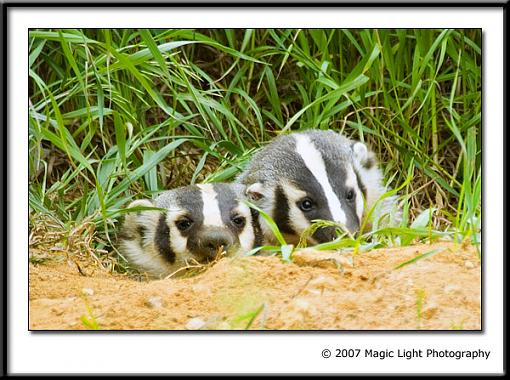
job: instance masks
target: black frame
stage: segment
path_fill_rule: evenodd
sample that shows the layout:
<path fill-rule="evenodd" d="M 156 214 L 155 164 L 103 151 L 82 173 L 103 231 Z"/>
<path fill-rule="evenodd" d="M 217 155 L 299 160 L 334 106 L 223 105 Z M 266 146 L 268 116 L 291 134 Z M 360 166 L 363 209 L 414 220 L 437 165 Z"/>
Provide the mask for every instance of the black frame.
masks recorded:
<path fill-rule="evenodd" d="M 7 81 L 7 65 L 5 56 L 8 48 L 8 13 L 11 8 L 31 8 L 46 7 L 57 8 L 75 6 L 86 8 L 118 7 L 125 8 L 170 7 L 209 7 L 234 8 L 236 2 L 227 0 L 219 1 L 192 1 L 184 2 L 180 1 L 167 4 L 162 1 L 150 1 L 142 4 L 130 3 L 126 4 L 119 1 L 102 2 L 98 0 L 70 2 L 57 0 L 53 2 L 37 2 L 7 1 L 1 3 L 2 23 L 2 36 L 1 45 L 4 56 L 0 64 L 2 75 L 1 98 L 2 116 L 4 128 L 0 128 L 0 139 L 3 143 L 3 149 L 0 157 L 2 173 L 2 186 L 0 186 L 0 196 L 2 200 L 0 204 L 0 222 L 3 227 L 0 234 L 5 256 L 1 256 L 0 263 L 3 269 L 3 279 L 1 283 L 3 312 L 2 317 L 2 331 L 0 337 L 3 343 L 2 368 L 2 373 L 8 375 L 8 325 L 7 316 L 8 260 L 7 253 L 9 249 L 8 238 L 7 214 L 9 210 L 7 187 L 8 176 L 7 163 L 9 148 L 7 143 L 8 133 L 8 127 L 7 100 L 8 96 Z M 408 2 L 396 0 L 390 1 L 331 1 L 308 2 L 296 3 L 290 0 L 273 2 L 269 0 L 263 0 L 257 1 L 250 0 L 242 2 L 243 6 L 261 8 L 284 7 L 291 6 L 296 8 L 311 7 L 352 7 L 361 8 L 376 7 L 405 8 Z M 427 8 L 458 7 L 471 8 L 501 8 L 503 12 L 503 39 L 504 43 L 503 62 L 504 77 L 503 104 L 507 98 L 506 85 L 507 76 L 506 55 L 506 40 L 507 0 L 471 1 L 429 1 L 417 0 L 411 5 Z M 503 313 L 503 349 L 506 353 L 506 298 L 504 298 Z M 503 282 L 506 290 L 506 258 L 503 254 L 504 271 Z M 503 125 L 506 126 L 506 109 L 503 109 Z M 503 355 L 503 369 L 506 374 L 506 356 Z M 503 249 L 506 253 L 506 236 L 503 238 Z M 487 188 L 482 177 L 482 193 Z M 506 142 L 507 133 L 503 127 L 503 137 Z M 505 189 L 507 177 L 505 171 L 503 181 Z M 504 230 L 506 225 L 506 214 L 504 214 L 503 223 Z M 464 333 L 479 333 L 479 331 L 467 331 Z M 426 331 L 426 333 L 436 333 L 441 331 Z M 482 285 L 482 301 L 485 287 Z M 506 152 L 504 148 L 503 153 L 506 162 Z M 482 218 L 482 232 L 485 226 Z M 317 333 L 322 332 L 313 330 L 308 332 Z M 482 238 L 482 251 L 485 245 Z M 394 374 L 402 377 L 407 374 Z M 502 204 L 506 206 L 506 198 Z M 483 143 L 483 128 L 482 130 L 482 145 Z M 482 332 L 484 327 L 482 317 Z M 482 283 L 483 285 L 483 269 L 482 271 Z M 482 256 L 482 269 L 484 265 Z M 145 333 L 149 331 L 139 330 Z M 257 333 L 256 330 L 249 333 Z M 168 333 L 172 331 L 163 330 Z"/>

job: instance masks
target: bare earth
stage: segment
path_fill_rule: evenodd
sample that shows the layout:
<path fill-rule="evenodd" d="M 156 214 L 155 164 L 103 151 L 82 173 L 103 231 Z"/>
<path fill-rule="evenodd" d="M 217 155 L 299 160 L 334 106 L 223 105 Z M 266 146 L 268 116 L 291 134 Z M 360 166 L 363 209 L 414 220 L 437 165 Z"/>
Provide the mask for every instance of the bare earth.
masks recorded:
<path fill-rule="evenodd" d="M 351 255 L 305 250 L 294 254 L 293 263 L 284 263 L 279 257 L 258 257 L 224 258 L 202 274 L 190 278 L 149 281 L 139 281 L 122 274 L 112 274 L 93 266 L 81 266 L 81 274 L 75 262 L 63 258 L 35 265 L 29 263 L 29 330 L 78 330 L 94 328 L 109 330 L 153 330 L 240 329 L 357 330 L 449 330 L 454 329 L 481 330 L 481 269 L 476 250 L 473 246 L 442 242 L 428 245 L 376 250 Z M 436 249 L 441 251 L 398 269 L 399 264 Z"/>

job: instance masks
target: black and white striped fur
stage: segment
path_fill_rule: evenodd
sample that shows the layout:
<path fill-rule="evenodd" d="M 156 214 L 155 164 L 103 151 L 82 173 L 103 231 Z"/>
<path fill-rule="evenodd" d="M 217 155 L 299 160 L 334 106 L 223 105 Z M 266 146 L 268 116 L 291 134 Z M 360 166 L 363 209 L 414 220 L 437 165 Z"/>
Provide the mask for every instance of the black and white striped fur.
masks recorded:
<path fill-rule="evenodd" d="M 313 220 L 321 219 L 338 222 L 352 233 L 359 231 L 365 210 L 373 205 L 386 190 L 382 182 L 382 174 L 378 167 L 373 153 L 369 151 L 363 143 L 353 141 L 333 131 L 310 130 L 308 131 L 279 136 L 253 156 L 245 171 L 237 178 L 237 182 L 247 185 L 247 195 L 275 220 L 288 242 L 296 243 L 303 231 L 309 227 Z M 310 240 L 315 243 L 330 241 L 336 237 L 335 229 L 330 226 L 315 231 Z M 273 242 L 275 237 L 261 218 L 260 223 L 266 239 Z M 367 208 L 363 207 L 365 198 Z"/>
<path fill-rule="evenodd" d="M 142 206 L 160 208 L 165 210 L 145 210 L 127 213 L 122 228 L 119 244 L 120 252 L 131 265 L 155 278 L 162 278 L 177 271 L 176 275 L 184 274 L 183 267 L 210 262 L 216 258 L 223 251 L 229 256 L 240 252 L 245 252 L 262 243 L 262 237 L 256 213 L 243 203 L 245 186 L 238 184 L 217 183 L 186 186 L 164 192 L 153 201 L 145 199 L 133 201 L 128 207 Z"/>

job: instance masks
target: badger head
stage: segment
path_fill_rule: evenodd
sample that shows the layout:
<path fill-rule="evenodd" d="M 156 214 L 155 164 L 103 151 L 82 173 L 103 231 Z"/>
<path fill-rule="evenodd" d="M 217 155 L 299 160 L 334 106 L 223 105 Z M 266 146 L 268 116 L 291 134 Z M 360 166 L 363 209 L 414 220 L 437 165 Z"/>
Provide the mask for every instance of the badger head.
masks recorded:
<path fill-rule="evenodd" d="M 121 252 L 130 263 L 154 277 L 161 277 L 179 271 L 178 275 L 186 272 L 182 268 L 213 261 L 222 254 L 231 255 L 249 250 L 260 243 L 261 236 L 256 215 L 243 202 L 244 186 L 237 184 L 203 184 L 205 185 L 188 186 L 164 192 L 153 201 L 144 199 L 132 202 L 129 206 L 157 207 L 164 210 L 144 210 L 127 214 L 121 236 Z"/>
<path fill-rule="evenodd" d="M 356 233 L 360 228 L 367 192 L 360 176 L 359 166 L 371 157 L 365 145 L 361 143 L 355 143 L 332 131 L 309 131 L 279 137 L 254 156 L 246 171 L 238 180 L 247 185 L 246 195 L 272 216 L 279 228 L 290 242 L 296 243 L 301 235 L 317 219 L 337 222 L 351 233 Z M 325 227 L 315 231 L 310 240 L 316 243 L 326 242 L 336 238 L 336 227 Z M 268 239 L 271 233 L 261 220 L 261 226 Z"/>

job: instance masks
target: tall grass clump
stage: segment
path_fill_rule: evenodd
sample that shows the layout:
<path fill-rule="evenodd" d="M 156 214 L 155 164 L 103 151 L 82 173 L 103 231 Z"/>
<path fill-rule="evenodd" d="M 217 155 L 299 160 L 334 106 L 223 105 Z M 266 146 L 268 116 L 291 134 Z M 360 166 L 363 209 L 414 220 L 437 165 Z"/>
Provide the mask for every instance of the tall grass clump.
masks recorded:
<path fill-rule="evenodd" d="M 308 128 L 333 129 L 365 142 L 375 151 L 383 164 L 385 177 L 393 189 L 405 184 L 400 193 L 404 211 L 403 228 L 409 228 L 418 218 L 420 228 L 452 234 L 459 241 L 467 238 L 479 243 L 481 224 L 481 30 L 331 29 L 164 30 L 160 29 L 36 29 L 29 32 L 29 192 L 31 229 L 35 229 L 42 217 L 51 219 L 66 232 L 84 223 L 93 224 L 91 247 L 102 252 L 114 252 L 116 227 L 128 202 L 140 196 L 150 197 L 157 191 L 191 183 L 232 180 L 255 150 L 279 134 Z"/>

